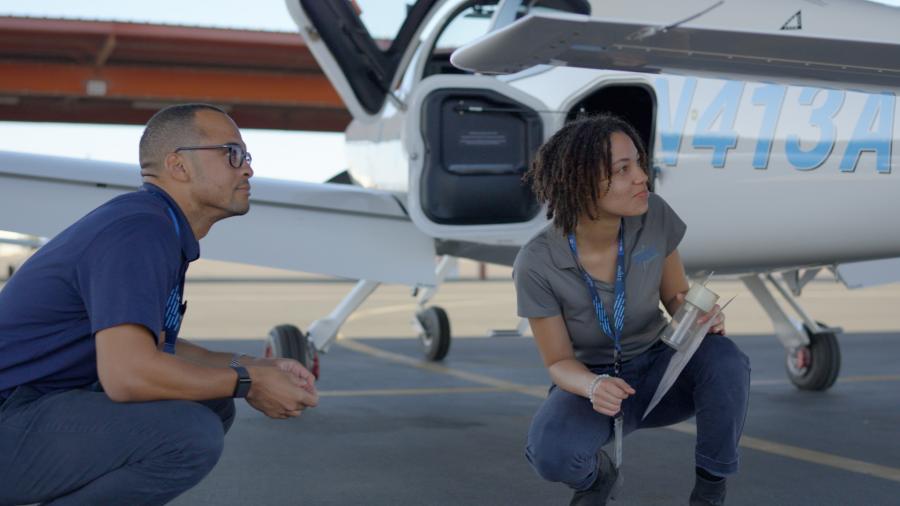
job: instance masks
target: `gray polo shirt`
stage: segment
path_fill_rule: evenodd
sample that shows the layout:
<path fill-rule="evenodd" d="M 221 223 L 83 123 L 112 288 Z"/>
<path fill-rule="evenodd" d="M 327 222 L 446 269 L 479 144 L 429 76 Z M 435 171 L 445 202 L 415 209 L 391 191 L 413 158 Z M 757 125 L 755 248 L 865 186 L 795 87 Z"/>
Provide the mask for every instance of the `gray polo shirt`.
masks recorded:
<path fill-rule="evenodd" d="M 517 308 L 519 317 L 536 318 L 563 315 L 577 360 L 589 365 L 605 365 L 613 363 L 613 339 L 602 331 L 593 306 L 589 289 L 579 271 L 566 237 L 551 223 L 522 247 L 515 260 L 513 274 L 517 295 Z M 648 211 L 643 215 L 624 218 L 624 233 L 626 297 L 624 325 L 621 343 L 624 361 L 643 352 L 656 342 L 667 321 L 660 308 L 660 286 L 664 260 L 678 245 L 686 232 L 686 225 L 660 196 L 650 193 Z M 597 288 L 609 317 L 614 302 L 614 285 L 596 279 Z"/>

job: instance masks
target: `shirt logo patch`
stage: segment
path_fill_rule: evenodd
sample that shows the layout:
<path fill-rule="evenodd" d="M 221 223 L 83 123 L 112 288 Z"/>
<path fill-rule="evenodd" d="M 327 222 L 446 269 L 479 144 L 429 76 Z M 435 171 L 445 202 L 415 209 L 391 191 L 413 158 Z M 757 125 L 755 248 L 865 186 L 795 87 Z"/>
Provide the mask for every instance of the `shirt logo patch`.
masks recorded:
<path fill-rule="evenodd" d="M 639 251 L 633 256 L 633 260 L 637 263 L 646 264 L 654 260 L 660 256 L 660 254 L 655 248 L 651 247 L 642 247 L 640 251 Z"/>
<path fill-rule="evenodd" d="M 181 295 L 178 285 L 172 291 L 167 301 L 165 319 L 163 323 L 163 327 L 166 333 L 166 342 L 164 347 L 164 351 L 174 354 L 175 350 L 175 343 L 178 335 L 185 306 L 181 301 Z"/>

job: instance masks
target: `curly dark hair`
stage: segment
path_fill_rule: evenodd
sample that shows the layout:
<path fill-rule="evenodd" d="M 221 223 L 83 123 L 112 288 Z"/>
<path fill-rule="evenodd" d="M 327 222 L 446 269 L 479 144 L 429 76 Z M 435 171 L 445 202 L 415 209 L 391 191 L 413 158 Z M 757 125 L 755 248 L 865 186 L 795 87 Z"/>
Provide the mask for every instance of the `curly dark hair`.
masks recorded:
<path fill-rule="evenodd" d="M 647 152 L 641 139 L 634 128 L 619 117 L 607 113 L 593 116 L 583 117 L 567 123 L 539 148 L 529 170 L 522 176 L 525 183 L 530 185 L 538 201 L 548 205 L 547 216 L 565 235 L 574 232 L 580 214 L 585 213 L 592 219 L 596 218 L 595 212 L 601 197 L 600 182 L 607 179 L 606 193 L 609 189 L 611 174 L 611 135 L 618 131 L 629 136 L 637 149 L 639 156 L 639 165 L 649 174 Z"/>

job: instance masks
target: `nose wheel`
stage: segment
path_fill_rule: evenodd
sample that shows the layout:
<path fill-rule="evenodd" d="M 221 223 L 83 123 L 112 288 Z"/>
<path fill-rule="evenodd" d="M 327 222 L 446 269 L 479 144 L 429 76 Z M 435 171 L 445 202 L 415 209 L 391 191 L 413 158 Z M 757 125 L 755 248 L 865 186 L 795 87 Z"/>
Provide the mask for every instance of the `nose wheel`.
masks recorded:
<path fill-rule="evenodd" d="M 446 311 L 437 306 L 432 306 L 416 314 L 416 318 L 421 326 L 421 330 L 419 336 L 426 358 L 432 361 L 440 361 L 446 356 L 449 350 L 451 338 L 451 332 L 449 320 Z"/>
<path fill-rule="evenodd" d="M 839 374 L 841 362 L 840 348 L 835 334 L 831 332 L 826 332 L 814 334 L 804 326 L 810 341 L 808 345 L 796 348 L 788 352 L 786 359 L 786 368 L 787 374 L 792 383 L 800 390 L 823 391 L 828 389 L 834 384 Z"/>
<path fill-rule="evenodd" d="M 320 371 L 318 354 L 306 335 L 297 326 L 287 324 L 274 327 L 267 336 L 264 351 L 264 358 L 290 358 L 298 361 L 318 379 Z"/>

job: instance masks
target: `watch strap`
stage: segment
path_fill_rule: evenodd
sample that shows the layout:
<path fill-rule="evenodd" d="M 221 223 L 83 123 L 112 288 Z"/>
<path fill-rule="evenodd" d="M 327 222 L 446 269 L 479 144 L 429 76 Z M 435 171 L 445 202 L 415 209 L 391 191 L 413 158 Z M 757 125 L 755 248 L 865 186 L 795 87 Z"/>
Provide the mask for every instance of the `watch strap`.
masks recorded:
<path fill-rule="evenodd" d="M 249 373 L 245 367 L 237 365 L 239 366 L 230 366 L 238 375 L 232 397 L 235 398 L 245 398 L 251 387 L 251 379 Z"/>

